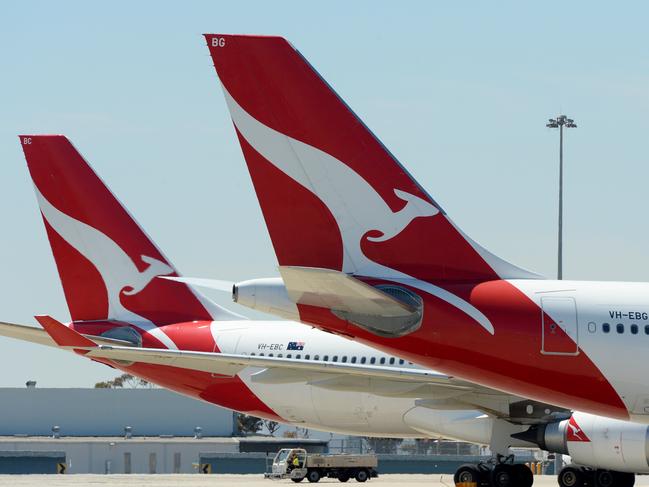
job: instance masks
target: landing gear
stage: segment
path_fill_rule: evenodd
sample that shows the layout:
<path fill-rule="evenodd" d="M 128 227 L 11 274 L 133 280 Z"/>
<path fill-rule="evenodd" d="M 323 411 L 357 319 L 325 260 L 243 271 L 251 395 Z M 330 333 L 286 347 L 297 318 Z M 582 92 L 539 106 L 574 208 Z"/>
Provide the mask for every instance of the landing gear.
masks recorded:
<path fill-rule="evenodd" d="M 616 487 L 633 487 L 635 483 L 635 474 L 631 473 L 621 472 L 616 472 L 615 475 Z"/>
<path fill-rule="evenodd" d="M 513 434 L 519 432 L 520 427 L 499 418 L 494 418 L 493 423 L 489 448 L 496 456 L 489 461 L 476 464 L 466 464 L 459 467 L 454 476 L 455 485 L 466 484 L 473 484 L 477 487 L 532 487 L 534 480 L 532 471 L 526 465 L 514 463 L 514 455 L 507 455 Z"/>
<path fill-rule="evenodd" d="M 464 464 L 458 468 L 454 475 L 454 482 L 456 485 L 469 483 L 476 484 L 480 483 L 481 477 L 481 473 L 477 464 Z"/>
<path fill-rule="evenodd" d="M 569 465 L 563 468 L 558 475 L 558 482 L 560 487 L 633 487 L 635 480 L 635 475 L 631 473 L 620 472 L 600 469 L 595 470 L 588 468 Z"/>
<path fill-rule="evenodd" d="M 491 487 L 513 487 L 516 485 L 515 478 L 516 477 L 513 466 L 509 464 L 500 463 L 496 464 L 491 472 Z"/>
<path fill-rule="evenodd" d="M 519 485 L 523 487 L 532 487 L 534 481 L 534 477 L 532 472 L 530 468 L 523 464 L 514 464 L 512 467 L 514 473 L 517 480 L 516 485 Z"/>
<path fill-rule="evenodd" d="M 532 487 L 533 483 L 533 476 L 532 472 L 526 465 L 513 463 L 513 456 L 505 457 L 499 456 L 495 463 L 490 463 L 482 462 L 478 464 L 466 464 L 459 467 L 454 476 L 454 481 L 456 485 L 467 483 L 483 487 Z"/>
<path fill-rule="evenodd" d="M 560 487 L 583 487 L 585 484 L 585 476 L 584 472 L 581 468 L 568 466 L 562 469 L 559 474 L 557 479 Z"/>

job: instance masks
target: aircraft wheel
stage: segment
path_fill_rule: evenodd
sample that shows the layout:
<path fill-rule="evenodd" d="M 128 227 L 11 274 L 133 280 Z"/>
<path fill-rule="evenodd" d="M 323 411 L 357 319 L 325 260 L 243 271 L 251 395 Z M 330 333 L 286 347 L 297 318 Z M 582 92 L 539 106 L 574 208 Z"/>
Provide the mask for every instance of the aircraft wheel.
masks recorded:
<path fill-rule="evenodd" d="M 563 468 L 560 472 L 558 476 L 558 482 L 561 487 L 584 487 L 584 475 L 581 469 L 569 466 Z"/>
<path fill-rule="evenodd" d="M 292 478 L 291 480 L 296 483 L 299 483 L 303 481 L 304 479 L 304 477 L 300 478 Z"/>
<path fill-rule="evenodd" d="M 615 487 L 633 487 L 635 483 L 635 474 L 631 473 L 621 472 L 614 472 L 615 483 Z"/>
<path fill-rule="evenodd" d="M 480 473 L 477 466 L 473 464 L 464 464 L 459 467 L 456 471 L 454 475 L 454 483 L 457 485 L 461 483 L 476 483 L 476 486 L 480 481 Z"/>
<path fill-rule="evenodd" d="M 317 483 L 320 479 L 321 476 L 318 470 L 309 470 L 306 477 L 309 482 L 313 483 Z"/>
<path fill-rule="evenodd" d="M 532 487 L 534 481 L 534 477 L 532 472 L 530 468 L 523 464 L 515 464 L 511 467 L 514 475 L 516 485 L 522 487 Z"/>
<path fill-rule="evenodd" d="M 501 463 L 496 465 L 493 469 L 491 473 L 491 483 L 492 487 L 513 487 L 517 486 L 516 480 L 516 472 L 513 465 Z"/>
<path fill-rule="evenodd" d="M 614 472 L 608 470 L 604 470 L 598 469 L 595 473 L 595 487 L 617 487 L 616 480 L 616 476 Z"/>

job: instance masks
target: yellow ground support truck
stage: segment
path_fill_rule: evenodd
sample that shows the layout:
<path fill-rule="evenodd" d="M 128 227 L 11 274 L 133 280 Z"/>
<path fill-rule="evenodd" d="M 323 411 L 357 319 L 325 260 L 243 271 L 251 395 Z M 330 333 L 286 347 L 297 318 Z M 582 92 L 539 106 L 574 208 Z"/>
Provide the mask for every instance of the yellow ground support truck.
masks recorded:
<path fill-rule="evenodd" d="M 353 478 L 360 482 L 364 482 L 372 478 L 378 477 L 377 466 L 377 457 L 373 455 L 356 455 L 340 454 L 336 455 L 318 454 L 308 454 L 305 449 L 298 448 L 290 449 L 286 448 L 279 451 L 274 458 L 271 471 L 265 474 L 265 478 L 278 479 L 285 479 L 289 478 L 296 483 L 306 479 L 310 482 L 317 482 L 323 477 L 336 478 L 343 483 Z"/>

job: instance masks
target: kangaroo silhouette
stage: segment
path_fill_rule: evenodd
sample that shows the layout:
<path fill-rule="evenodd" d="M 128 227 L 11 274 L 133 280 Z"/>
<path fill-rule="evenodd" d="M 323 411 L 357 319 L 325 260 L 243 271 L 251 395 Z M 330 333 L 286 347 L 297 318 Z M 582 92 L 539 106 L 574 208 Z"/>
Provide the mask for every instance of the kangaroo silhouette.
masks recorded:
<path fill-rule="evenodd" d="M 149 256 L 141 255 L 140 259 L 149 266 L 144 271 L 140 271 L 126 252 L 115 242 L 106 235 L 88 224 L 79 221 L 60 211 L 54 206 L 35 188 L 41 212 L 48 223 L 64 240 L 90 261 L 100 274 L 106 287 L 109 307 L 107 318 L 131 323 L 147 331 L 170 348 L 177 348 L 171 339 L 150 320 L 131 311 L 123 305 L 120 298 L 122 294 L 129 296 L 137 295 L 156 277 L 175 273 L 174 269 L 164 262 Z"/>
<path fill-rule="evenodd" d="M 278 132 L 256 120 L 238 105 L 226 90 L 226 97 L 235 125 L 251 145 L 270 162 L 283 172 L 317 196 L 332 213 L 340 229 L 344 249 L 343 272 L 360 274 L 380 270 L 384 275 L 379 277 L 388 277 L 397 272 L 368 259 L 361 251 L 362 238 L 375 242 L 387 241 L 400 233 L 416 218 L 433 216 L 439 213 L 439 209 L 427 201 L 399 189 L 394 190 L 395 194 L 407 204 L 395 213 L 370 184 L 347 165 L 323 151 Z M 366 237 L 367 232 L 380 232 L 379 237 Z"/>
<path fill-rule="evenodd" d="M 571 417 L 567 425 L 570 430 L 567 436 L 569 441 L 573 441 L 590 442 L 590 440 L 583 430 L 580 428 L 574 418 L 575 417 Z"/>
<path fill-rule="evenodd" d="M 249 144 L 268 161 L 319 198 L 332 214 L 337 223 L 343 243 L 343 272 L 380 278 L 408 280 L 408 284 L 434 295 L 448 302 L 469 315 L 490 333 L 494 334 L 493 326 L 487 317 L 474 306 L 442 288 L 418 279 L 371 260 L 362 251 L 361 246 L 363 239 L 375 242 L 387 241 L 400 233 L 416 218 L 432 217 L 440 213 L 439 209 L 428 201 L 399 189 L 394 189 L 395 195 L 407 203 L 398 211 L 393 211 L 381 196 L 369 183 L 346 164 L 325 152 L 266 126 L 243 109 L 223 86 L 225 96 L 234 124 Z M 379 236 L 368 236 L 368 232 L 380 232 Z"/>

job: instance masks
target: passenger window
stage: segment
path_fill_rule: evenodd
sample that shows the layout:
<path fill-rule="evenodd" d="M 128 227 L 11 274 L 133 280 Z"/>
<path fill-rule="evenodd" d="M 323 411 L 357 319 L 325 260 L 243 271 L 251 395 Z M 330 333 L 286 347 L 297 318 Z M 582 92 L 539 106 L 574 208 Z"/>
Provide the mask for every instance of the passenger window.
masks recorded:
<path fill-rule="evenodd" d="M 306 359 L 304 360 L 310 360 L 310 355 L 308 354 L 306 354 L 304 358 Z"/>
<path fill-rule="evenodd" d="M 610 331 L 610 327 L 609 323 L 603 323 L 602 326 L 602 331 L 605 333 L 609 333 Z"/>
<path fill-rule="evenodd" d="M 624 333 L 624 325 L 620 323 L 618 323 L 616 327 L 617 333 L 620 334 Z"/>
<path fill-rule="evenodd" d="M 259 356 L 264 356 L 264 353 L 260 353 Z"/>
<path fill-rule="evenodd" d="M 357 358 L 358 357 L 354 356 L 352 357 L 351 358 L 351 363 L 356 363 L 357 359 Z"/>
<path fill-rule="evenodd" d="M 297 354 L 296 357 L 296 359 L 301 359 L 301 354 Z"/>
<path fill-rule="evenodd" d="M 343 356 L 341 361 L 344 363 L 348 362 L 347 361 L 347 356 Z"/>
<path fill-rule="evenodd" d="M 376 358 L 375 357 L 371 357 L 370 359 L 370 363 L 373 364 L 377 363 L 376 362 Z"/>
<path fill-rule="evenodd" d="M 338 356 L 333 356 L 333 357 L 332 361 L 335 362 L 339 361 L 338 360 Z"/>
<path fill-rule="evenodd" d="M 278 357 L 281 358 L 283 357 L 283 354 L 278 354 Z"/>
<path fill-rule="evenodd" d="M 329 357 L 330 356 L 326 355 L 323 357 L 323 361 L 327 362 L 328 360 L 329 362 Z"/>
<path fill-rule="evenodd" d="M 314 360 L 319 360 L 319 355 L 315 355 L 314 358 Z"/>
<path fill-rule="evenodd" d="M 631 333 L 635 335 L 638 334 L 638 325 L 634 324 L 633 323 L 630 327 L 630 329 Z"/>
<path fill-rule="evenodd" d="M 360 362 L 361 364 L 365 364 L 366 362 L 366 357 L 361 357 Z"/>
<path fill-rule="evenodd" d="M 399 362 L 400 365 L 404 365 L 405 361 L 402 359 L 400 359 Z"/>
<path fill-rule="evenodd" d="M 649 335 L 649 325 L 645 325 L 644 330 L 645 330 L 645 334 L 648 335 Z"/>
<path fill-rule="evenodd" d="M 268 355 L 269 357 L 273 357 L 275 355 L 273 353 L 269 353 Z"/>
<path fill-rule="evenodd" d="M 588 330 L 591 334 L 592 333 L 596 332 L 596 323 L 592 322 L 589 322 L 588 325 Z"/>
<path fill-rule="evenodd" d="M 292 354 L 287 354 L 287 358 L 290 359 L 292 358 Z"/>
<path fill-rule="evenodd" d="M 249 355 L 254 356 L 256 355 L 255 352 L 253 352 Z"/>
<path fill-rule="evenodd" d="M 389 361 L 389 362 L 391 365 L 395 364 L 395 358 L 393 357 L 391 357 Z"/>
<path fill-rule="evenodd" d="M 381 357 L 380 362 L 380 364 L 385 364 L 386 359 L 385 357 Z"/>

